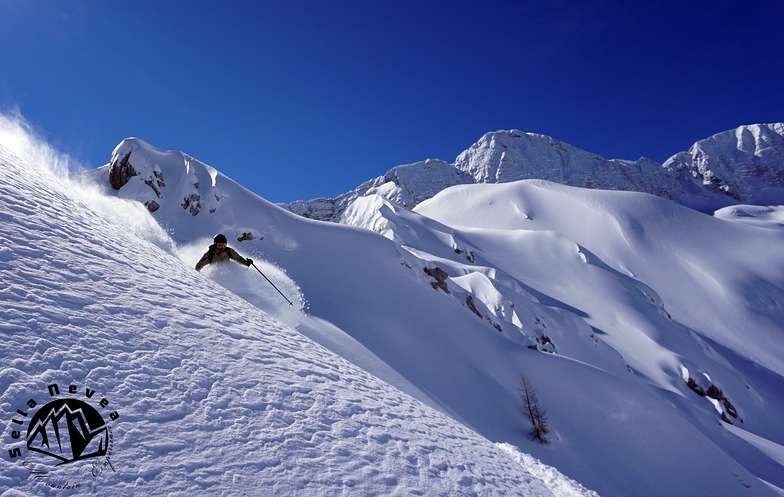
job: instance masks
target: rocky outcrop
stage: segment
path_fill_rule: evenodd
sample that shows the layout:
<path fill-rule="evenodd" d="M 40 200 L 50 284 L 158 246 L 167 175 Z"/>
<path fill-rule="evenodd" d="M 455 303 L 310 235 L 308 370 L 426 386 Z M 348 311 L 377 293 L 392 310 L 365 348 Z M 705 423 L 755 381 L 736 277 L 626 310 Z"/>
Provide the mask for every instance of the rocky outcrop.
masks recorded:
<path fill-rule="evenodd" d="M 422 269 L 424 272 L 435 279 L 437 281 L 431 283 L 432 288 L 437 291 L 439 289 L 443 290 L 445 293 L 450 294 L 446 280 L 448 278 L 448 274 L 443 269 L 439 267 L 431 268 L 426 267 Z"/>
<path fill-rule="evenodd" d="M 122 141 L 114 150 L 109 164 L 84 175 L 92 178 L 100 184 L 105 184 L 107 171 L 109 183 L 113 192 L 119 197 L 137 201 L 145 205 L 149 212 L 153 213 L 178 205 L 191 216 L 213 214 L 218 210 L 225 195 L 216 185 L 217 172 L 212 168 L 179 151 L 166 151 L 158 149 L 137 138 L 129 138 Z"/>
<path fill-rule="evenodd" d="M 342 215 L 350 204 L 359 197 L 377 194 L 397 204 L 411 208 L 448 187 L 472 182 L 470 178 L 459 171 L 449 164 L 440 160 L 429 159 L 418 163 L 395 167 L 382 176 L 365 182 L 352 191 L 341 195 L 333 199 L 319 198 L 307 201 L 299 200 L 283 206 L 293 212 L 307 218 L 325 221 L 339 222 Z"/>
<path fill-rule="evenodd" d="M 306 218 L 327 221 L 331 221 L 336 215 L 338 211 L 337 217 L 339 218 L 339 212 L 345 209 L 347 202 L 342 201 L 344 196 L 333 199 L 320 198 L 308 201 L 297 201 L 287 205 L 286 207 L 293 212 Z M 341 205 L 344 208 L 336 210 L 335 205 Z M 352 199 L 357 197 L 355 195 Z"/>
<path fill-rule="evenodd" d="M 153 173 L 154 178 L 148 178 L 144 180 L 144 183 L 148 185 L 156 194 L 159 198 L 163 198 L 160 188 L 165 187 L 165 183 L 163 177 L 163 175 L 160 171 L 154 170 Z"/>
<path fill-rule="evenodd" d="M 201 208 L 200 197 L 197 193 L 192 193 L 190 196 L 184 197 L 183 201 L 181 205 L 183 209 L 188 210 L 194 217 L 198 214 Z"/>
<path fill-rule="evenodd" d="M 129 161 L 132 151 L 130 151 L 121 158 L 117 155 L 113 156 L 110 164 L 109 173 L 109 180 L 110 184 L 114 190 L 120 190 L 128 182 L 130 178 L 139 174 Z"/>

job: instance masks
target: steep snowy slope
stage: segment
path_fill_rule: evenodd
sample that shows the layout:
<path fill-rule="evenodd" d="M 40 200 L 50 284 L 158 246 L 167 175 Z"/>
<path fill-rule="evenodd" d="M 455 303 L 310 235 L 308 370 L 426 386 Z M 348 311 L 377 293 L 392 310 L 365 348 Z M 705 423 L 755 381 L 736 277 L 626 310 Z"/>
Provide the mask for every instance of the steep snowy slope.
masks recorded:
<path fill-rule="evenodd" d="M 463 229 L 430 219 L 374 195 L 365 196 L 344 213 L 345 220 L 367 229 L 304 219 L 262 200 L 219 173 L 180 153 L 156 150 L 139 140 L 127 140 L 116 148 L 114 157 L 128 157 L 165 176 L 154 218 L 171 233 L 181 255 L 201 253 L 215 232 L 224 232 L 241 253 L 285 269 L 285 277 L 308 304 L 299 330 L 318 339 L 383 377 L 391 370 L 390 381 L 496 442 L 507 442 L 535 456 L 602 495 L 772 495 L 757 477 L 784 488 L 780 463 L 747 442 L 751 435 L 781 446 L 782 402 L 773 394 L 781 385 L 780 377 L 763 372 L 748 373 L 710 349 L 684 325 L 667 317 L 666 303 L 650 286 L 616 269 L 566 235 L 552 232 Z M 534 386 L 551 419 L 550 445 L 543 446 L 528 439 L 531 422 L 521 415 L 520 374 Z M 180 185 L 196 184 L 221 191 L 217 208 L 191 212 Z M 532 261 L 531 276 L 515 270 L 523 250 L 540 248 L 547 257 Z M 729 393 L 712 401 L 691 390 L 712 385 L 706 374 Z M 720 415 L 733 419 L 749 437 L 743 438 L 724 429 Z M 111 165 L 89 173 L 108 189 Z M 122 186 L 116 196 L 138 198 L 138 189 Z M 762 430 L 745 431 L 752 417 Z M 236 277 L 250 273 L 235 264 Z"/>
<path fill-rule="evenodd" d="M 694 425 L 762 478 L 779 479 L 781 456 L 768 454 L 763 443 L 754 454 L 743 441 L 727 437 L 711 418 L 753 430 L 781 451 L 782 429 L 781 376 L 754 369 L 781 371 L 782 337 L 780 306 L 784 259 L 778 249 L 782 238 L 763 230 L 730 225 L 664 200 L 642 194 L 575 189 L 544 182 L 533 181 L 502 185 L 472 185 L 449 189 L 411 212 L 376 196 L 359 199 L 344 214 L 343 222 L 365 227 L 394 240 L 420 258 L 436 262 L 448 277 L 444 281 L 457 303 L 471 299 L 471 308 L 511 338 L 617 373 L 623 363 L 647 381 L 665 391 L 689 393 L 674 400 L 698 422 Z M 623 362 L 566 334 L 561 329 L 580 330 L 579 324 L 532 308 L 518 294 L 524 294 L 582 317 L 595 341 L 608 344 L 624 358 Z M 757 298 L 767 293 L 766 310 L 760 310 Z M 648 280 L 664 287 L 659 293 L 647 284 Z M 418 214 L 427 213 L 447 225 Z M 676 304 L 670 316 L 670 298 Z M 732 433 L 753 436 L 744 430 Z"/>
<path fill-rule="evenodd" d="M 553 495 L 543 483 L 503 450 L 458 423 L 401 393 L 293 331 L 186 266 L 166 250 L 172 247 L 167 235 L 153 224 L 141 204 L 93 195 L 18 158 L 0 146 L 0 321 L 3 346 L 0 356 L 0 425 L 3 448 L 0 463 L 1 495 L 68 495 L 90 493 L 105 495 Z M 560 476 L 557 487 L 565 483 L 576 495 L 590 493 Z"/>
<path fill-rule="evenodd" d="M 496 268 L 531 289 L 582 315 L 602 341 L 616 349 L 636 373 L 663 390 L 682 390 L 678 380 L 688 381 L 696 394 L 675 400 L 680 409 L 693 410 L 699 400 L 705 413 L 713 411 L 725 421 L 752 431 L 781 449 L 784 441 L 782 392 L 784 388 L 784 259 L 781 249 L 784 232 L 724 221 L 646 194 L 577 189 L 540 181 L 526 181 L 501 185 L 472 185 L 452 188 L 419 205 L 415 212 L 452 227 L 454 236 L 470 249 L 477 263 Z M 721 447 L 763 478 L 776 478 L 780 487 L 781 457 L 753 457 L 744 445 L 727 439 L 699 415 L 691 421 Z"/>
<path fill-rule="evenodd" d="M 541 179 L 566 185 L 597 189 L 645 192 L 673 200 L 706 213 L 730 204 L 745 202 L 764 205 L 784 202 L 784 123 L 746 125 L 718 134 L 694 144 L 689 151 L 676 154 L 662 165 L 645 158 L 634 161 L 603 158 L 547 136 L 513 130 L 488 133 L 457 157 L 453 164 L 433 159 L 391 169 L 384 175 L 364 183 L 354 190 L 336 198 L 294 202 L 287 207 L 298 214 L 315 219 L 337 221 L 352 202 L 359 197 L 376 194 L 410 209 L 442 190 L 455 185 L 479 183 L 503 183 L 526 179 Z"/>

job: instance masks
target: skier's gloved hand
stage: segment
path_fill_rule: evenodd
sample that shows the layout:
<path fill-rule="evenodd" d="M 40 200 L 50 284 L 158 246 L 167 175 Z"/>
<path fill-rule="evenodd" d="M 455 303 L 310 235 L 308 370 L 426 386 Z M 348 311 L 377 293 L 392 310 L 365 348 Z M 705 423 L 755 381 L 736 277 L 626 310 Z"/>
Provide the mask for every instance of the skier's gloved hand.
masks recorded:
<path fill-rule="evenodd" d="M 249 258 L 246 258 L 246 264 L 249 268 L 252 264 L 253 266 L 253 260 Z"/>

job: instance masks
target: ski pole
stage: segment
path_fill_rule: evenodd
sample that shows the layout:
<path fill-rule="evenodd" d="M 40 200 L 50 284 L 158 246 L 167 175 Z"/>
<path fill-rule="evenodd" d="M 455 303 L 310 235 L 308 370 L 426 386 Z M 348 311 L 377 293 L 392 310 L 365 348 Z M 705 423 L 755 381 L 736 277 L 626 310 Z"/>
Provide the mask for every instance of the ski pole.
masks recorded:
<path fill-rule="evenodd" d="M 276 289 L 291 306 L 293 306 L 293 302 L 292 302 L 278 289 L 260 269 L 254 263 L 253 266 L 272 286 Z"/>

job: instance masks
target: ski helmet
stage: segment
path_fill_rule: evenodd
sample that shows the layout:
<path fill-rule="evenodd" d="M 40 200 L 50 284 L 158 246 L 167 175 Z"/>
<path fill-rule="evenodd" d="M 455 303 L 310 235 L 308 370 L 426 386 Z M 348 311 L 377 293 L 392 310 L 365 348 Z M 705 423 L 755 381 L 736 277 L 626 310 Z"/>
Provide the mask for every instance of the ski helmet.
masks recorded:
<path fill-rule="evenodd" d="M 214 238 L 214 243 L 216 244 L 221 243 L 225 244 L 227 243 L 227 239 L 225 235 L 221 234 L 217 234 Z"/>

